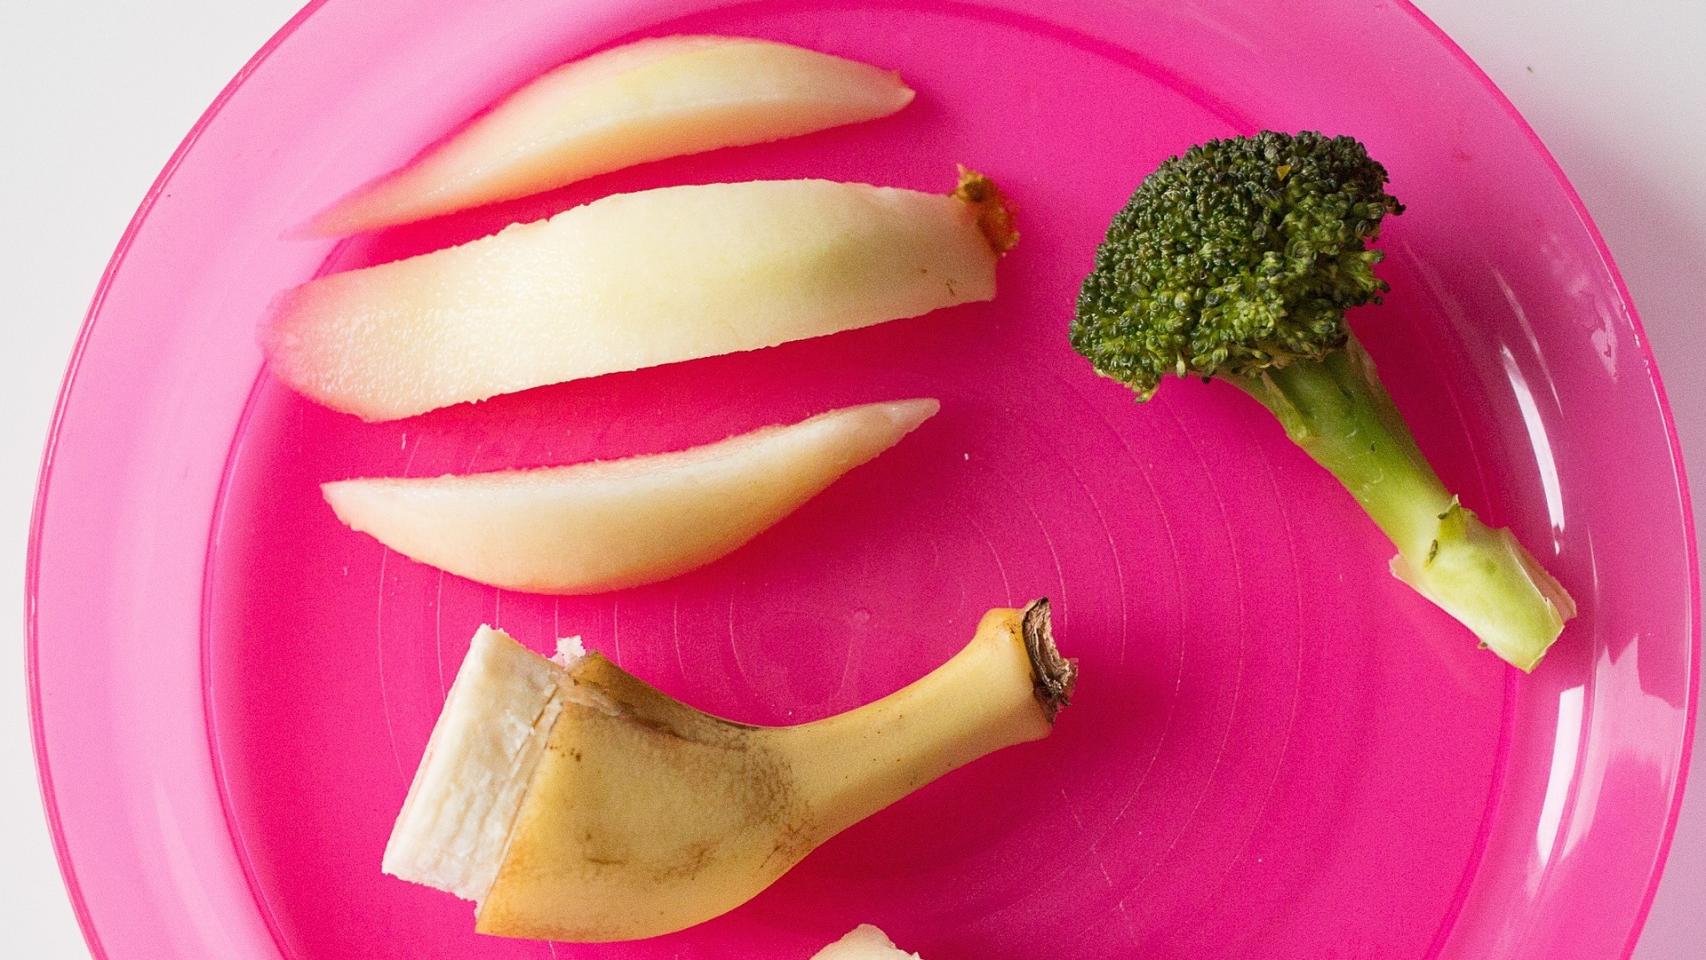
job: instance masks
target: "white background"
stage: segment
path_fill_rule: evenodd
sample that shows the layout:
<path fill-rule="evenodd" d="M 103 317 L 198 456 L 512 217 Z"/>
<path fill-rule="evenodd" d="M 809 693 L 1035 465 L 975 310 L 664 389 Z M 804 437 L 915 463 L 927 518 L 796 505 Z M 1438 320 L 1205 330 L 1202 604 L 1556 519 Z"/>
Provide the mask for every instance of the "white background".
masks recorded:
<path fill-rule="evenodd" d="M 21 599 L 26 533 L 41 445 L 70 347 L 99 275 L 133 210 L 179 140 L 234 71 L 294 12 L 297 0 L 87 0 L 61 3 L 2 0 L 0 15 L 0 323 L 0 626 L 12 640 L 0 649 L 0 942 L 8 956 L 61 960 L 87 956 L 54 864 L 36 791 L 24 696 Z M 1645 319 L 1679 421 L 1698 504 L 1706 508 L 1706 344 L 1701 315 L 1706 217 L 1706 3 L 1695 0 L 1418 0 L 1420 4 L 1492 75 L 1553 149 L 1606 235 Z M 1692 790 L 1662 888 L 1636 956 L 1642 960 L 1679 960 L 1706 955 L 1706 782 Z"/>

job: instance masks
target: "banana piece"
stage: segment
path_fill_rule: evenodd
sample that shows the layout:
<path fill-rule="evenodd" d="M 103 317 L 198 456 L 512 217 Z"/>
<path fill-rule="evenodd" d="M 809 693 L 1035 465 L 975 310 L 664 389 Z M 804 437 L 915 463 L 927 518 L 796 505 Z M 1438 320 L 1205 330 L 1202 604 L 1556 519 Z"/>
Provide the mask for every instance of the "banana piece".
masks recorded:
<path fill-rule="evenodd" d="M 920 956 L 900 950 L 883 931 L 871 924 L 861 924 L 840 939 L 828 945 L 813 956 L 812 960 L 921 960 Z"/>
<path fill-rule="evenodd" d="M 385 872 L 478 902 L 476 929 L 492 935 L 584 942 L 636 939 L 680 930 L 729 911 L 752 898 L 829 837 L 967 762 L 1006 746 L 1045 737 L 1073 691 L 1077 666 L 1059 655 L 1051 635 L 1046 600 L 1023 609 L 991 609 L 968 645 L 941 667 L 896 693 L 845 714 L 791 727 L 754 727 L 713 717 L 660 693 L 596 653 L 564 656 L 560 666 L 530 654 L 501 632 L 483 626 L 453 688 L 387 849 Z M 542 690 L 535 671 L 554 670 L 555 690 Z M 524 691 L 516 701 L 489 696 L 502 689 Z"/>

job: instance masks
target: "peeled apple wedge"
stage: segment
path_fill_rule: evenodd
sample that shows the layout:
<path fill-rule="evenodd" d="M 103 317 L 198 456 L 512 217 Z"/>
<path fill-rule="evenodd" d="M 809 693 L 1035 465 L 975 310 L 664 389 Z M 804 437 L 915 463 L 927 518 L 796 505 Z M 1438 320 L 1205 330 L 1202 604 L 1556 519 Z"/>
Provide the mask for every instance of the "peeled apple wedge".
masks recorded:
<path fill-rule="evenodd" d="M 885 116 L 906 106 L 915 95 L 893 72 L 795 46 L 741 37 L 676 36 L 641 40 L 589 56 L 546 73 L 499 101 L 491 110 L 408 165 L 353 194 L 317 218 L 311 228 L 319 234 L 343 234 L 398 224 L 536 193 L 637 164 L 731 146 L 761 143 Z"/>
<path fill-rule="evenodd" d="M 954 196 L 819 180 L 760 181 L 673 187 L 609 197 L 466 244 L 417 257 L 316 279 L 282 295 L 262 330 L 262 343 L 275 375 L 318 403 L 371 420 L 387 420 L 542 385 L 746 350 L 853 329 L 994 296 L 996 255 L 1014 240 L 1002 199 L 987 178 L 967 173 Z"/>
<path fill-rule="evenodd" d="M 914 399 L 841 408 L 792 424 L 767 427 L 706 445 L 676 452 L 547 468 L 421 478 L 368 478 L 325 483 L 321 490 L 340 520 L 410 558 L 485 584 L 529 592 L 559 594 L 592 593 L 667 579 L 722 557 L 773 525 L 849 471 L 884 452 L 940 409 L 935 399 Z"/>
<path fill-rule="evenodd" d="M 920 960 L 919 955 L 900 950 L 885 933 L 874 925 L 861 924 L 840 939 L 820 950 L 811 960 Z"/>
<path fill-rule="evenodd" d="M 680 930 L 729 911 L 756 895 L 829 837 L 965 763 L 1004 747 L 1045 737 L 1073 691 L 1077 666 L 1060 657 L 1051 635 L 1047 601 L 1040 600 L 1023 609 L 992 609 L 969 644 L 945 664 L 902 690 L 845 714 L 790 727 L 756 727 L 715 718 L 660 693 L 596 653 L 583 654 L 573 642 L 552 662 L 532 654 L 501 632 L 482 626 L 460 668 L 384 853 L 384 872 L 476 901 L 478 931 L 499 936 L 589 942 L 643 938 Z"/>

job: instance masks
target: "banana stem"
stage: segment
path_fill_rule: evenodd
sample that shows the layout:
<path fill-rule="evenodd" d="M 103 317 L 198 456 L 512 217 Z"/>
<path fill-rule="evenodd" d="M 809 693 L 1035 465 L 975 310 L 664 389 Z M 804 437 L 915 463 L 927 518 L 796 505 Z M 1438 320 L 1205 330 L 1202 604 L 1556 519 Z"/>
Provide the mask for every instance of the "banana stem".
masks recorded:
<path fill-rule="evenodd" d="M 1064 658 L 1059 652 L 1053 636 L 1050 604 L 1046 597 L 1032 602 L 1023 611 L 1021 617 L 1021 634 L 1032 673 L 1034 694 L 1051 725 L 1063 707 L 1068 705 L 1075 688 L 1077 673 L 1076 661 Z"/>
<path fill-rule="evenodd" d="M 1294 442 L 1340 481 L 1397 548 L 1392 573 L 1471 629 L 1486 647 L 1518 668 L 1531 671 L 1576 611 L 1571 597 L 1506 530 L 1489 528 L 1448 491 L 1420 451 L 1391 398 L 1378 379 L 1371 360 L 1353 336 L 1344 350 L 1317 361 L 1300 361 L 1267 370 L 1258 377 L 1228 378 L 1273 412 Z"/>
<path fill-rule="evenodd" d="M 984 617 L 973 640 L 945 664 L 907 687 L 863 707 L 816 722 L 778 730 L 789 742 L 796 782 L 813 785 L 820 828 L 826 837 L 864 818 L 947 773 L 997 749 L 1047 736 L 1060 709 L 1069 701 L 1076 678 L 1076 664 L 1061 657 L 1051 637 L 1046 599 L 1021 610 L 994 610 Z"/>

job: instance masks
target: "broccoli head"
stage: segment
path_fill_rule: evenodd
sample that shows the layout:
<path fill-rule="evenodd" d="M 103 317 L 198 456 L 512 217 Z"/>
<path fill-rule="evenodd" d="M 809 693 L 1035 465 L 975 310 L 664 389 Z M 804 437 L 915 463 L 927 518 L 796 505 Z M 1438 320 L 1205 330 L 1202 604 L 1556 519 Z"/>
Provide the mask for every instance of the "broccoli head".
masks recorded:
<path fill-rule="evenodd" d="M 1125 383 L 1147 398 L 1165 373 L 1247 375 L 1297 358 L 1318 359 L 1346 343 L 1345 309 L 1378 300 L 1387 285 L 1373 274 L 1381 252 L 1369 248 L 1385 215 L 1403 211 L 1398 201 L 1384 190 L 1388 175 L 1356 139 L 1305 132 L 1293 135 L 1269 131 L 1251 137 L 1209 141 L 1163 163 L 1142 184 L 1112 222 L 1081 292 L 1071 335 L 1073 346 L 1104 374 Z"/>

